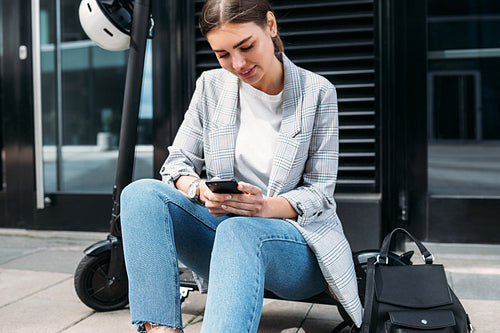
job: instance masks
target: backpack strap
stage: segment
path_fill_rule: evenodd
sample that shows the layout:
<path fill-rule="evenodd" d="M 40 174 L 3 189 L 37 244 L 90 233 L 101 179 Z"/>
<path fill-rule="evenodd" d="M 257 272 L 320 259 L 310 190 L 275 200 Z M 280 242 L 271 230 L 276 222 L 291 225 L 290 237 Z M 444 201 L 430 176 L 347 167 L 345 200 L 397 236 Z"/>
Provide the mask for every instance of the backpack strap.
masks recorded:
<path fill-rule="evenodd" d="M 373 306 L 373 302 L 375 295 L 375 270 L 376 258 L 372 257 L 367 260 L 366 281 L 366 288 L 364 310 L 364 314 L 362 324 L 361 333 L 369 333 L 371 324 Z"/>
<path fill-rule="evenodd" d="M 406 230 L 402 228 L 396 228 L 384 238 L 380 251 L 380 254 L 377 263 L 384 264 L 388 264 L 388 255 L 392 239 L 395 233 L 399 232 L 405 234 L 416 244 L 420 251 L 423 257 L 426 264 L 432 264 L 434 260 L 433 254 L 429 251 L 427 249 L 423 244 Z"/>

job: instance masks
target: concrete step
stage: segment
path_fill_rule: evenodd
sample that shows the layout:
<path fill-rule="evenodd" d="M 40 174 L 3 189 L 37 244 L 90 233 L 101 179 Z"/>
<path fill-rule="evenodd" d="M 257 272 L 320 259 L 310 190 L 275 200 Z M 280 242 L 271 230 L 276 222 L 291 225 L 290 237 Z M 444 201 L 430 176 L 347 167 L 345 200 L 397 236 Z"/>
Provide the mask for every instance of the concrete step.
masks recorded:
<path fill-rule="evenodd" d="M 430 252 L 434 255 L 436 264 L 443 264 L 447 273 L 448 282 L 456 294 L 459 299 L 493 300 L 500 301 L 500 245 L 470 244 L 457 244 L 424 242 L 424 244 Z M 414 243 L 405 243 L 405 250 L 414 250 L 416 254 L 413 259 L 414 264 L 422 263 L 420 253 Z"/>

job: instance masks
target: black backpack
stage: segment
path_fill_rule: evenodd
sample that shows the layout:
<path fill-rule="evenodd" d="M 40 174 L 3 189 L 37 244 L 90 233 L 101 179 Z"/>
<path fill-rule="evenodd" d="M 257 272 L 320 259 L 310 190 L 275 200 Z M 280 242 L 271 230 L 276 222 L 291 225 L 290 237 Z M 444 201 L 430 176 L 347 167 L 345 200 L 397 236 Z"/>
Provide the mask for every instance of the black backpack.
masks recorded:
<path fill-rule="evenodd" d="M 461 303 L 447 283 L 444 266 L 433 264 L 433 256 L 420 241 L 416 239 L 405 229 L 397 228 L 384 238 L 378 258 L 369 258 L 366 267 L 366 288 L 364 296 L 364 304 L 365 310 L 361 332 L 366 333 L 415 333 L 419 332 L 436 333 L 467 333 L 472 331 L 470 320 Z M 425 261 L 424 265 L 392 265 L 388 258 L 390 244 L 393 236 L 396 232 L 404 233 L 416 243 Z"/>

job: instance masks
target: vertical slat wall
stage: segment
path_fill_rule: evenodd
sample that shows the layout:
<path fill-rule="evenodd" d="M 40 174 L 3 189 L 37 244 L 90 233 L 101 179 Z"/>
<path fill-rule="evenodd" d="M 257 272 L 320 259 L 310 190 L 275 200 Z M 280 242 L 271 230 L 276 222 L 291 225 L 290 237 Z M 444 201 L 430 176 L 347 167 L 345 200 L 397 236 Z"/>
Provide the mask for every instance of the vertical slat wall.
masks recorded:
<path fill-rule="evenodd" d="M 339 107 L 340 137 L 340 156 L 337 192 L 354 192 L 371 193 L 378 192 L 377 150 L 375 99 L 374 0 L 273 0 L 272 4 L 277 16 L 279 31 L 285 45 L 285 52 L 292 61 L 301 67 L 311 70 L 328 78 L 337 88 Z M 216 59 L 206 41 L 196 28 L 196 76 L 208 69 L 219 67 Z M 204 1 L 196 0 L 193 23 L 197 24 L 200 11 Z"/>

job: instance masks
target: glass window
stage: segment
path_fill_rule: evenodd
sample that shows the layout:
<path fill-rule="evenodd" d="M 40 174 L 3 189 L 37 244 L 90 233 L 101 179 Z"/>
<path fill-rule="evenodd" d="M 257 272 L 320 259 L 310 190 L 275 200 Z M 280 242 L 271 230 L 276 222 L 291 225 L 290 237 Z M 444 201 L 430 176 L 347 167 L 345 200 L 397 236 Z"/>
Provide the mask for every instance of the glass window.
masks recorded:
<path fill-rule="evenodd" d="M 3 167 L 4 169 L 3 147 L 4 147 L 3 140 L 3 118 L 2 120 L 3 111 L 1 108 L 3 103 L 0 103 L 0 191 L 3 190 L 4 184 L 3 176 L 4 172 Z M 2 68 L 3 56 L 3 19 L 2 6 L 0 3 L 0 70 Z M 1 76 L 0 78 L 0 100 L 2 100 L 3 90 L 2 83 L 3 85 L 3 78 Z M 0 71 L 0 75 L 2 75 L 1 70 Z"/>
<path fill-rule="evenodd" d="M 428 154 L 429 190 L 431 194 L 440 195 L 479 196 L 500 194 L 500 82 L 498 78 L 500 74 L 500 2 L 491 0 L 433 0 L 428 2 L 428 60 L 428 131 L 429 135 Z"/>
<path fill-rule="evenodd" d="M 100 48 L 87 38 L 79 23 L 78 12 L 79 1 L 55 1 L 41 0 L 41 11 L 42 92 L 44 179 L 46 192 L 98 193 L 110 193 L 114 183 L 118 149 L 118 144 L 128 51 L 112 52 Z M 152 117 L 152 51 L 149 44 L 146 59 L 144 81 L 138 133 L 138 142 L 134 178 L 153 177 Z"/>

